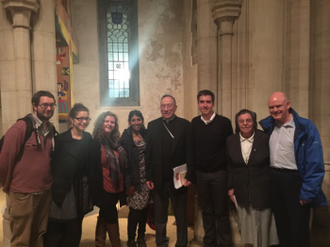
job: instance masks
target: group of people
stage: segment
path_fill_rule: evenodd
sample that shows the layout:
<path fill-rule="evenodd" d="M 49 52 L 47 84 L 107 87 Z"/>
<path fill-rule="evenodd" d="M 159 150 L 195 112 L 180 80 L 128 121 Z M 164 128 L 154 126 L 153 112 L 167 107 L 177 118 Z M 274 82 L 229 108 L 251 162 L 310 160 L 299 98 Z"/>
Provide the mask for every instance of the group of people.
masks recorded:
<path fill-rule="evenodd" d="M 127 247 L 146 247 L 145 234 L 150 201 L 154 202 L 154 217 L 156 229 L 156 245 L 162 247 L 170 246 L 166 231 L 169 201 L 173 208 L 177 229 L 176 247 L 184 247 L 188 245 L 187 222 L 187 188 L 192 182 L 196 185 L 199 203 L 201 208 L 205 235 L 203 241 L 205 247 L 230 246 L 231 232 L 229 217 L 229 204 L 230 200 L 236 205 L 242 242 L 249 246 L 262 247 L 278 245 L 285 247 L 310 246 L 309 229 L 310 208 L 327 204 L 321 188 L 324 172 L 322 147 L 320 137 L 315 126 L 310 120 L 302 118 L 291 108 L 291 103 L 283 92 L 272 93 L 268 102 L 270 116 L 259 122 L 264 131 L 258 130 L 256 113 L 247 109 L 240 110 L 235 117 L 236 130 L 234 135 L 231 120 L 214 112 L 215 96 L 210 90 L 201 90 L 197 96 L 197 102 L 201 115 L 196 117 L 190 122 L 175 115 L 177 105 L 174 96 L 165 95 L 161 98 L 160 107 L 161 117 L 151 121 L 146 130 L 142 113 L 136 109 L 130 112 L 128 118 L 129 127 L 120 135 L 117 116 L 109 111 L 103 113 L 97 118 L 92 135 L 85 131 L 91 121 L 88 108 L 79 103 L 74 105 L 70 112 L 71 127 L 59 136 L 50 121 L 56 107 L 55 97 L 49 91 L 40 91 L 34 94 L 32 99 L 33 113 L 18 121 L 8 130 L 3 139 L 0 157 L 0 180 L 4 190 L 9 196 L 8 209 L 12 234 L 11 246 L 79 246 L 84 215 L 91 211 L 94 205 L 100 208 L 95 231 L 95 246 L 105 246 L 107 232 L 113 247 L 121 246 L 117 207 L 117 203 L 129 205 Z M 174 169 L 184 165 L 186 174 L 180 188 L 175 187 Z"/>

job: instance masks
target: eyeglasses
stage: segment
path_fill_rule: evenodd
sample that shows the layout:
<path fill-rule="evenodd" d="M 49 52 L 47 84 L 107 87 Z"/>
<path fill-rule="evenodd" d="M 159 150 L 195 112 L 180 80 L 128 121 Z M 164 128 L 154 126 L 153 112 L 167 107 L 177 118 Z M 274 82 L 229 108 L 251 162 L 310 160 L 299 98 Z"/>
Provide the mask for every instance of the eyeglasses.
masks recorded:
<path fill-rule="evenodd" d="M 80 122 L 87 121 L 85 122 L 90 122 L 91 120 L 91 118 L 87 118 L 81 117 L 80 118 L 74 117 L 74 119 L 78 120 Z"/>
<path fill-rule="evenodd" d="M 56 107 L 56 104 L 52 103 L 53 104 L 42 103 L 44 104 L 39 104 L 39 106 L 43 109 L 47 109 L 48 107 L 52 108 L 52 109 Z"/>

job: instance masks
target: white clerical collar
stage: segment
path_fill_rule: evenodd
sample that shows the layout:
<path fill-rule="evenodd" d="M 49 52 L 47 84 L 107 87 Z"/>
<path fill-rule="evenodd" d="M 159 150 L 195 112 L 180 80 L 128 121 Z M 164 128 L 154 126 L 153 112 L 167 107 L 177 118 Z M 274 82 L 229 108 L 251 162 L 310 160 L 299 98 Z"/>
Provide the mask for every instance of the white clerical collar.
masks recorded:
<path fill-rule="evenodd" d="M 247 141 L 251 143 L 253 143 L 255 134 L 255 132 L 253 133 L 251 137 L 247 138 L 243 137 L 241 134 L 241 132 L 239 132 L 240 140 L 242 142 Z"/>
<path fill-rule="evenodd" d="M 213 114 L 209 120 L 205 120 L 201 114 L 201 119 L 205 124 L 206 125 L 210 124 L 213 120 L 215 118 L 216 114 L 214 111 Z"/>
<path fill-rule="evenodd" d="M 167 123 L 171 122 L 172 121 L 176 118 L 176 115 L 174 115 L 173 118 L 172 118 L 168 120 L 166 120 L 166 119 L 162 117 L 163 121 Z"/>

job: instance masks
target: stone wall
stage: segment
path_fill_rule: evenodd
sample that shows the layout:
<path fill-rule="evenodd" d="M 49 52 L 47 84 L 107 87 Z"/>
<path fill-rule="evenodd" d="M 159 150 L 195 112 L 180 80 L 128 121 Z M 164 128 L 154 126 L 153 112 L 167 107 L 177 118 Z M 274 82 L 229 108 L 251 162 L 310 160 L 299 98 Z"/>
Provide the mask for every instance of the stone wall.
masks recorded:
<path fill-rule="evenodd" d="M 101 107 L 99 103 L 99 70 L 97 14 L 97 1 L 88 1 L 74 0 L 72 3 L 72 20 L 75 31 L 79 41 L 79 63 L 74 65 L 75 90 L 74 94 L 75 102 L 82 102 L 90 109 L 92 121 L 88 129 L 91 132 L 93 128 L 93 123 L 97 117 L 101 112 L 110 110 L 118 115 L 120 122 L 120 131 L 127 127 L 127 117 L 130 110 L 135 109 L 139 109 L 144 115 L 146 123 L 160 116 L 159 107 L 161 96 L 165 94 L 172 94 L 177 100 L 178 107 L 177 112 L 178 116 L 184 117 L 184 96 L 183 73 L 182 42 L 183 33 L 182 10 L 182 1 L 172 0 L 138 0 L 138 18 L 139 28 L 138 35 L 139 39 L 140 65 L 140 106 L 132 107 Z"/>

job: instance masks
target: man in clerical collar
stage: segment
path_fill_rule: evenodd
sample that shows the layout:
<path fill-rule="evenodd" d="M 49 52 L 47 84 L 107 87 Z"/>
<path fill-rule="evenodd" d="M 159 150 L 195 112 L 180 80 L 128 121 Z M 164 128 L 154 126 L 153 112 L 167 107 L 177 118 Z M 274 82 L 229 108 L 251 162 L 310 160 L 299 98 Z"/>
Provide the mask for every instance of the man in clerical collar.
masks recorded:
<path fill-rule="evenodd" d="M 187 246 L 187 216 L 186 212 L 187 190 L 186 186 L 188 186 L 192 180 L 192 171 L 190 168 L 190 163 L 187 159 L 189 149 L 188 144 L 188 136 L 190 123 L 186 120 L 176 116 L 175 114 L 177 107 L 175 98 L 170 95 L 164 95 L 161 99 L 160 107 L 161 117 L 148 123 L 147 145 L 146 158 L 147 180 L 147 184 L 150 189 L 154 190 L 155 214 L 156 236 L 156 242 L 157 246 L 167 247 L 170 241 L 166 236 L 166 230 L 168 206 L 170 197 L 176 221 L 177 229 L 177 236 L 176 247 Z M 182 188 L 175 189 L 173 177 L 173 168 L 180 166 L 186 164 L 187 166 L 187 171 Z"/>
<path fill-rule="evenodd" d="M 260 124 L 264 130 L 270 137 L 269 143 L 270 151 L 270 164 L 271 168 L 270 183 L 270 196 L 272 209 L 274 213 L 278 235 L 282 247 L 306 247 L 310 246 L 309 224 L 310 214 L 310 208 L 326 205 L 326 199 L 321 189 L 324 173 L 324 168 L 323 153 L 321 141 L 317 128 L 310 120 L 300 117 L 291 107 L 291 103 L 284 92 L 275 92 L 269 97 L 268 106 L 270 116 L 260 121 Z"/>
<path fill-rule="evenodd" d="M 228 118 L 216 114 L 213 109 L 215 97 L 212 91 L 207 90 L 203 90 L 198 93 L 197 98 L 198 105 L 201 115 L 194 118 L 191 123 L 192 127 L 191 137 L 192 139 L 191 143 L 193 147 L 192 157 L 193 159 L 193 166 L 195 171 L 198 199 L 202 210 L 203 224 L 205 232 L 203 240 L 205 247 L 218 246 L 226 246 L 230 243 L 231 235 L 229 218 L 227 188 L 226 143 L 227 137 L 233 134 L 231 122 Z"/>
<path fill-rule="evenodd" d="M 9 195 L 8 210 L 10 217 L 10 224 L 12 235 L 11 242 L 11 246 L 43 246 L 43 235 L 46 231 L 48 220 L 48 216 L 51 199 L 51 195 L 50 191 L 52 182 L 51 169 L 51 152 L 53 147 L 55 130 L 53 126 L 49 121 L 53 115 L 56 105 L 55 98 L 53 94 L 47 91 L 37 91 L 32 98 L 33 113 L 26 116 L 18 121 L 6 132 L 0 156 L 0 180 L 3 185 L 3 191 Z M 30 137 L 25 141 L 26 134 L 30 134 Z"/>

